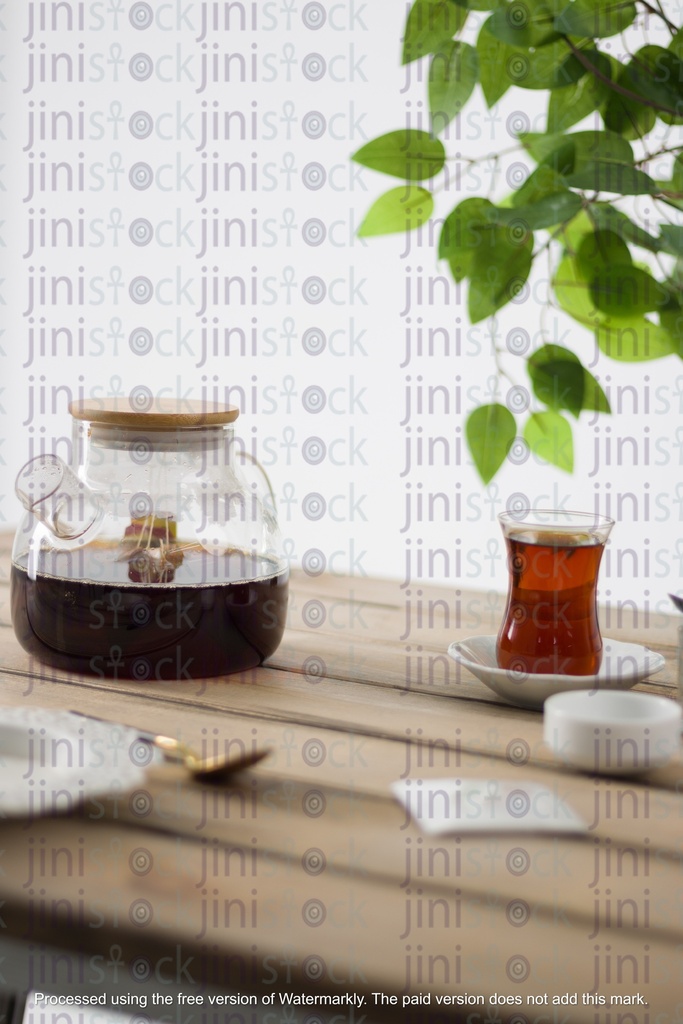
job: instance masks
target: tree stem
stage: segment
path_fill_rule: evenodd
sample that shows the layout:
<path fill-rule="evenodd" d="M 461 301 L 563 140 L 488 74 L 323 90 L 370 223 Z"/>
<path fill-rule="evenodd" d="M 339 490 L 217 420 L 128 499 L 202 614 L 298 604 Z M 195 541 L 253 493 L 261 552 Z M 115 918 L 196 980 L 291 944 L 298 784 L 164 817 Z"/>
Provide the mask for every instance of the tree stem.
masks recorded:
<path fill-rule="evenodd" d="M 673 23 L 669 21 L 661 7 L 661 3 L 658 2 L 658 6 L 656 7 L 652 6 L 647 0 L 640 0 L 642 6 L 656 16 L 662 19 L 671 33 L 674 37 L 679 29 Z"/>
<path fill-rule="evenodd" d="M 681 116 L 681 112 L 659 104 L 625 88 L 598 69 L 586 56 L 580 48 L 576 47 L 569 37 L 563 35 L 563 38 L 578 60 L 593 76 L 607 85 L 615 92 L 644 106 L 679 117 Z"/>

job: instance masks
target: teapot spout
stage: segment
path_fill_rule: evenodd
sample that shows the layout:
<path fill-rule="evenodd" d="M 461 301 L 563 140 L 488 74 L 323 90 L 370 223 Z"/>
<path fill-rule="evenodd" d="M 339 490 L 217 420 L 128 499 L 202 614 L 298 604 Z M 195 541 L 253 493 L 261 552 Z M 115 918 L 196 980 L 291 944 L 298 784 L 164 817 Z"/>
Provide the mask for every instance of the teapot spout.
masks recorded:
<path fill-rule="evenodd" d="M 60 541 L 91 539 L 103 517 L 102 505 L 97 494 L 79 479 L 76 475 L 57 455 L 41 455 L 32 459 L 20 470 L 15 483 L 15 492 L 25 509 L 43 523 L 55 540 Z"/>

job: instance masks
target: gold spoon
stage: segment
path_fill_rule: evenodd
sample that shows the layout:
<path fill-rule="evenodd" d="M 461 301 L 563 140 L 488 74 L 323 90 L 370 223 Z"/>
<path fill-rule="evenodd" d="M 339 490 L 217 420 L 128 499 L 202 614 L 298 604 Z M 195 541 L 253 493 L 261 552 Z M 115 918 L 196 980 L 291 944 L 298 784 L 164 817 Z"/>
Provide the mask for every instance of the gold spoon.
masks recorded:
<path fill-rule="evenodd" d="M 176 739 L 162 735 L 146 735 L 142 738 L 161 751 L 167 760 L 182 764 L 196 780 L 219 783 L 234 774 L 263 760 L 270 752 L 270 748 L 259 748 L 230 756 L 213 755 L 202 758 L 186 744 Z"/>
<path fill-rule="evenodd" d="M 183 764 L 190 774 L 199 781 L 220 783 L 238 772 L 261 761 L 271 752 L 270 748 L 263 747 L 230 756 L 213 755 L 202 758 L 188 745 L 177 739 L 141 730 L 137 732 L 139 739 L 160 750 L 167 761 Z M 80 717 L 115 725 L 107 720 L 94 716 L 90 716 L 73 709 L 71 713 Z"/>

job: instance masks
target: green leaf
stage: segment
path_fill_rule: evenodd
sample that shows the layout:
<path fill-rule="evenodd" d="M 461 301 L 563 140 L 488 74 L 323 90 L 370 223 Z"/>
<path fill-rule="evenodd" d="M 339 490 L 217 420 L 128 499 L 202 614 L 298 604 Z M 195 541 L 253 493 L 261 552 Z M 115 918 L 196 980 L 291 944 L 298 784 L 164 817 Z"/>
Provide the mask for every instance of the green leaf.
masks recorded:
<path fill-rule="evenodd" d="M 607 413 L 611 412 L 609 402 L 601 386 L 592 374 L 583 367 L 578 357 L 573 351 L 559 345 L 547 344 L 535 352 L 529 359 L 529 364 L 533 367 L 543 366 L 549 364 L 571 363 L 582 370 L 583 377 L 582 404 L 583 409 Z M 578 384 L 575 389 L 578 393 Z"/>
<path fill-rule="evenodd" d="M 594 376 L 588 370 L 584 368 L 584 388 L 583 409 L 595 411 L 609 414 L 611 410 L 610 404 L 604 391 Z"/>
<path fill-rule="evenodd" d="M 575 170 L 577 162 L 577 147 L 570 135 L 561 145 L 547 156 L 538 167 L 546 167 L 553 170 L 558 176 L 565 176 L 572 173 Z"/>
<path fill-rule="evenodd" d="M 412 129 L 401 129 L 381 136 L 367 143 L 352 156 L 354 160 L 364 166 L 409 181 L 418 181 L 431 178 L 443 168 L 445 161 L 445 150 L 442 142 L 423 131 Z"/>
<path fill-rule="evenodd" d="M 513 84 L 526 89 L 546 89 L 568 85 L 585 71 L 566 64 L 573 52 L 563 39 L 534 48 L 514 46 L 499 39 L 489 30 L 489 24 L 499 11 L 484 23 L 480 30 L 476 46 L 479 59 L 479 77 L 487 104 L 491 108 Z"/>
<path fill-rule="evenodd" d="M 651 106 L 646 106 L 636 100 L 613 92 L 607 101 L 603 116 L 605 127 L 621 133 L 626 138 L 644 138 L 654 127 L 657 118 L 656 111 L 652 110 Z"/>
<path fill-rule="evenodd" d="M 671 338 L 674 351 L 683 359 L 683 311 L 677 304 L 676 307 L 669 310 L 663 311 L 660 315 L 661 327 L 665 329 Z"/>
<path fill-rule="evenodd" d="M 669 43 L 669 47 L 670 51 L 683 60 L 683 27 L 680 27 Z"/>
<path fill-rule="evenodd" d="M 442 52 L 435 53 L 430 63 L 429 80 L 429 104 L 432 121 L 441 120 L 440 130 L 448 124 L 463 108 L 470 96 L 477 82 L 478 76 L 478 59 L 476 49 L 467 43 L 456 41 L 447 45 Z"/>
<path fill-rule="evenodd" d="M 575 82 L 585 71 L 573 55 L 571 50 L 564 40 L 559 40 L 534 50 L 526 50 L 522 48 L 511 48 L 511 54 L 507 62 L 505 70 L 512 84 L 531 90 L 561 88 Z"/>
<path fill-rule="evenodd" d="M 679 153 L 674 158 L 672 169 L 672 176 L 669 181 L 659 180 L 657 183 L 661 192 L 675 195 L 667 199 L 670 204 L 682 209 L 681 200 L 674 197 L 683 193 L 683 154 Z"/>
<path fill-rule="evenodd" d="M 636 4 L 626 3 L 622 0 L 572 0 L 555 20 L 554 24 L 557 31 L 573 36 L 595 38 L 602 38 L 616 35 L 633 22 L 636 16 Z"/>
<path fill-rule="evenodd" d="M 556 68 L 553 69 L 551 79 L 547 88 L 558 90 L 571 87 L 588 74 L 588 70 L 584 64 L 573 51 L 569 50 L 566 56 L 561 59 Z"/>
<path fill-rule="evenodd" d="M 491 227 L 483 235 L 484 243 L 474 250 L 470 270 L 470 283 L 468 293 L 468 311 L 471 323 L 476 323 L 490 316 L 516 296 L 528 277 L 532 265 L 533 234 L 528 232 L 519 240 L 514 232 L 502 227 Z"/>
<path fill-rule="evenodd" d="M 582 272 L 578 261 L 571 257 L 565 257 L 559 264 L 552 284 L 556 299 L 562 308 L 576 320 L 594 330 L 597 344 L 605 354 L 618 361 L 637 362 L 661 358 L 677 351 L 677 342 L 667 329 L 648 320 L 643 316 L 617 317 L 611 316 L 595 307 L 587 279 Z"/>
<path fill-rule="evenodd" d="M 628 164 L 633 164 L 633 149 L 629 142 L 619 135 L 608 131 L 584 131 L 573 133 L 567 137 L 573 142 L 575 149 L 575 170 L 579 170 L 596 162 L 612 162 Z"/>
<path fill-rule="evenodd" d="M 549 132 L 561 132 L 607 104 L 613 94 L 609 85 L 593 74 L 587 72 L 576 82 L 566 87 L 553 89 L 550 94 L 547 121 Z M 610 61 L 596 51 L 584 51 L 584 55 L 590 59 L 593 65 L 608 78 L 612 77 Z"/>
<path fill-rule="evenodd" d="M 683 192 L 683 154 L 680 153 L 675 156 L 672 169 L 672 176 L 671 181 L 672 191 L 678 191 Z"/>
<path fill-rule="evenodd" d="M 578 169 L 597 160 L 614 161 L 628 163 L 633 161 L 633 150 L 629 143 L 616 133 L 599 130 L 587 130 L 568 134 L 525 133 L 520 136 L 522 143 L 538 163 L 547 161 L 549 157 L 570 147 L 574 157 L 573 169 Z"/>
<path fill-rule="evenodd" d="M 661 236 L 663 240 L 662 248 L 667 252 L 674 255 L 683 257 L 683 225 L 663 224 L 660 228 Z"/>
<path fill-rule="evenodd" d="M 649 361 L 677 353 L 678 348 L 676 340 L 666 327 L 654 324 L 643 317 L 621 318 L 611 318 L 608 324 L 601 324 L 596 328 L 595 337 L 600 350 L 610 357 L 618 361 L 633 362 Z"/>
<path fill-rule="evenodd" d="M 578 248 L 577 259 L 583 275 L 588 280 L 597 272 L 612 264 L 619 264 L 626 265 L 632 263 L 630 251 L 626 243 L 618 233 L 608 230 L 597 230 L 588 233 L 583 237 Z"/>
<path fill-rule="evenodd" d="M 505 3 L 505 0 L 455 0 L 459 5 L 473 11 L 487 12 L 493 10 Z"/>
<path fill-rule="evenodd" d="M 561 308 L 576 320 L 592 328 L 600 322 L 604 322 L 607 318 L 595 308 L 590 292 L 586 276 L 582 272 L 578 259 L 568 256 L 561 259 L 552 282 L 553 291 Z"/>
<path fill-rule="evenodd" d="M 582 199 L 575 193 L 565 189 L 541 197 L 533 202 L 503 210 L 499 210 L 498 218 L 501 223 L 506 223 L 511 227 L 516 224 L 523 224 L 530 230 L 540 229 L 555 226 L 571 219 L 582 209 Z"/>
<path fill-rule="evenodd" d="M 444 222 L 439 239 L 438 257 L 448 259 L 452 274 L 457 283 L 470 273 L 475 252 L 488 238 L 486 231 L 495 223 L 496 209 L 490 201 L 479 197 L 472 197 L 463 201 L 453 209 Z"/>
<path fill-rule="evenodd" d="M 554 170 L 546 165 L 541 165 L 534 171 L 528 177 L 510 197 L 509 201 L 512 207 L 517 208 L 532 205 L 549 196 L 566 191 L 563 177 Z"/>
<path fill-rule="evenodd" d="M 535 132 L 525 132 L 518 136 L 524 147 L 539 165 L 545 165 L 548 158 L 561 149 L 568 148 L 572 157 L 571 167 L 573 171 L 575 155 L 575 146 L 572 140 L 572 135 L 539 133 Z"/>
<path fill-rule="evenodd" d="M 466 433 L 467 443 L 477 469 L 484 484 L 488 484 L 501 466 L 516 435 L 516 426 L 514 416 L 506 407 L 498 403 L 478 407 L 468 417 L 466 423 Z"/>
<path fill-rule="evenodd" d="M 633 146 L 624 138 L 613 131 L 577 131 L 568 136 L 577 148 L 577 171 L 597 160 L 614 161 L 621 163 L 628 164 L 633 162 Z"/>
<path fill-rule="evenodd" d="M 402 61 L 404 65 L 430 53 L 442 51 L 445 45 L 464 26 L 469 11 L 450 0 L 415 0 L 408 16 L 403 44 Z"/>
<path fill-rule="evenodd" d="M 596 160 L 565 177 L 565 182 L 569 187 L 598 192 L 605 191 L 625 195 L 656 194 L 661 190 L 652 178 L 632 165 L 606 160 Z"/>
<path fill-rule="evenodd" d="M 512 48 L 494 37 L 488 30 L 485 23 L 479 31 L 476 46 L 479 68 L 479 78 L 487 105 L 490 109 L 504 95 L 512 83 L 510 79 L 504 71 L 506 64 L 510 57 Z"/>
<path fill-rule="evenodd" d="M 577 260 L 567 255 L 559 264 L 552 285 L 558 304 L 574 319 L 594 330 L 597 344 L 604 353 L 616 360 L 634 362 L 661 358 L 677 350 L 676 342 L 665 328 L 653 323 L 642 316 L 620 317 L 611 316 L 595 307 L 588 283 Z"/>
<path fill-rule="evenodd" d="M 573 255 L 577 253 L 581 243 L 586 236 L 594 233 L 595 227 L 588 213 L 597 205 L 593 203 L 586 207 L 574 218 L 562 227 L 560 239 L 565 246 L 566 254 Z"/>
<path fill-rule="evenodd" d="M 621 211 L 617 210 L 609 203 L 591 203 L 589 210 L 589 218 L 596 229 L 609 230 L 620 236 L 624 240 L 654 253 L 659 252 L 661 247 L 660 241 L 630 220 L 628 216 Z"/>
<path fill-rule="evenodd" d="M 668 281 L 671 287 L 673 295 L 677 296 L 679 303 L 683 295 L 683 260 L 677 258 L 669 276 Z"/>
<path fill-rule="evenodd" d="M 585 380 L 583 367 L 576 356 L 560 346 L 546 345 L 534 352 L 527 362 L 528 370 L 536 397 L 550 408 L 557 410 L 566 409 L 578 417 L 583 407 Z"/>
<path fill-rule="evenodd" d="M 471 258 L 478 247 L 485 243 L 489 246 L 496 244 L 519 246 L 528 244 L 530 232 L 539 228 L 552 226 L 574 217 L 581 208 L 581 199 L 573 191 L 557 190 L 519 207 L 494 206 L 490 201 L 477 197 L 463 201 L 451 212 L 444 223 L 439 242 L 439 257 L 455 261 L 460 268 Z M 492 240 L 484 233 L 491 227 L 506 228 L 506 234 L 501 233 Z M 467 275 L 471 271 L 452 267 L 456 281 Z M 516 193 L 510 199 L 515 200 Z"/>
<path fill-rule="evenodd" d="M 612 316 L 619 317 L 629 317 L 661 308 L 668 301 L 668 291 L 646 271 L 630 263 L 628 264 L 610 263 L 596 270 L 590 281 L 590 292 L 596 308 Z"/>
<path fill-rule="evenodd" d="M 433 210 L 433 198 L 430 192 L 418 186 L 410 185 L 395 188 L 381 195 L 370 208 L 358 230 L 359 238 L 408 231 L 420 226 L 428 220 Z"/>
<path fill-rule="evenodd" d="M 553 27 L 555 12 L 550 4 L 529 0 L 513 0 L 499 7 L 487 22 L 488 31 L 501 41 L 519 47 L 539 46 L 557 35 Z"/>
<path fill-rule="evenodd" d="M 620 93 L 612 91 L 604 110 L 603 117 L 606 128 L 621 135 L 626 139 L 638 139 L 643 137 L 651 131 L 656 122 L 657 114 L 654 109 Z M 613 66 L 613 74 L 616 73 L 616 80 L 619 87 L 633 91 L 626 68 L 622 67 L 619 62 L 615 60 Z"/>
<path fill-rule="evenodd" d="M 549 462 L 570 473 L 573 471 L 573 443 L 571 427 L 567 420 L 556 411 L 541 412 L 531 414 L 524 427 L 524 437 L 533 453 L 545 462 Z"/>
<path fill-rule="evenodd" d="M 662 119 L 669 123 L 678 122 L 683 115 L 683 61 L 671 51 L 655 45 L 646 45 L 635 53 L 626 67 L 626 86 L 661 108 Z"/>

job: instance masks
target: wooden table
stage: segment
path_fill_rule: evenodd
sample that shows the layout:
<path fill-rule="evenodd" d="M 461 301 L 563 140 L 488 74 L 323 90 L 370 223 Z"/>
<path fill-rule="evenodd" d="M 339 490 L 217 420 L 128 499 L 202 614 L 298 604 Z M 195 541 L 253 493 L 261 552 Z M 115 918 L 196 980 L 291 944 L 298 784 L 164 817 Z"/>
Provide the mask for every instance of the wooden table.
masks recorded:
<path fill-rule="evenodd" d="M 451 639 L 497 631 L 501 609 L 500 596 L 424 586 L 408 595 L 398 582 L 294 574 L 285 640 L 267 667 L 226 679 L 163 683 L 107 682 L 29 665 L 9 626 L 5 549 L 0 615 L 0 703 L 68 709 L 181 737 L 194 744 L 270 744 L 272 756 L 225 788 L 201 786 L 172 764 L 151 768 L 142 789 L 109 801 L 104 812 L 2 823 L 0 846 L 0 973 L 5 990 L 25 986 L 61 993 L 155 994 L 166 1001 L 146 1010 L 147 1017 L 178 1021 L 446 1021 L 536 1021 L 671 1024 L 682 1016 L 683 766 L 679 760 L 639 780 L 583 776 L 555 764 L 542 743 L 542 715 L 508 706 L 444 654 Z M 406 776 L 416 781 L 444 775 L 544 783 L 591 823 L 587 836 L 496 834 L 429 837 L 408 820 L 389 792 L 390 782 Z M 646 643 L 667 657 L 666 669 L 638 688 L 675 698 L 677 620 L 660 614 L 612 615 L 604 635 Z M 230 993 L 243 1001 L 218 1008 L 207 996 Z M 281 997 L 306 997 L 307 1001 L 282 1006 Z"/>

